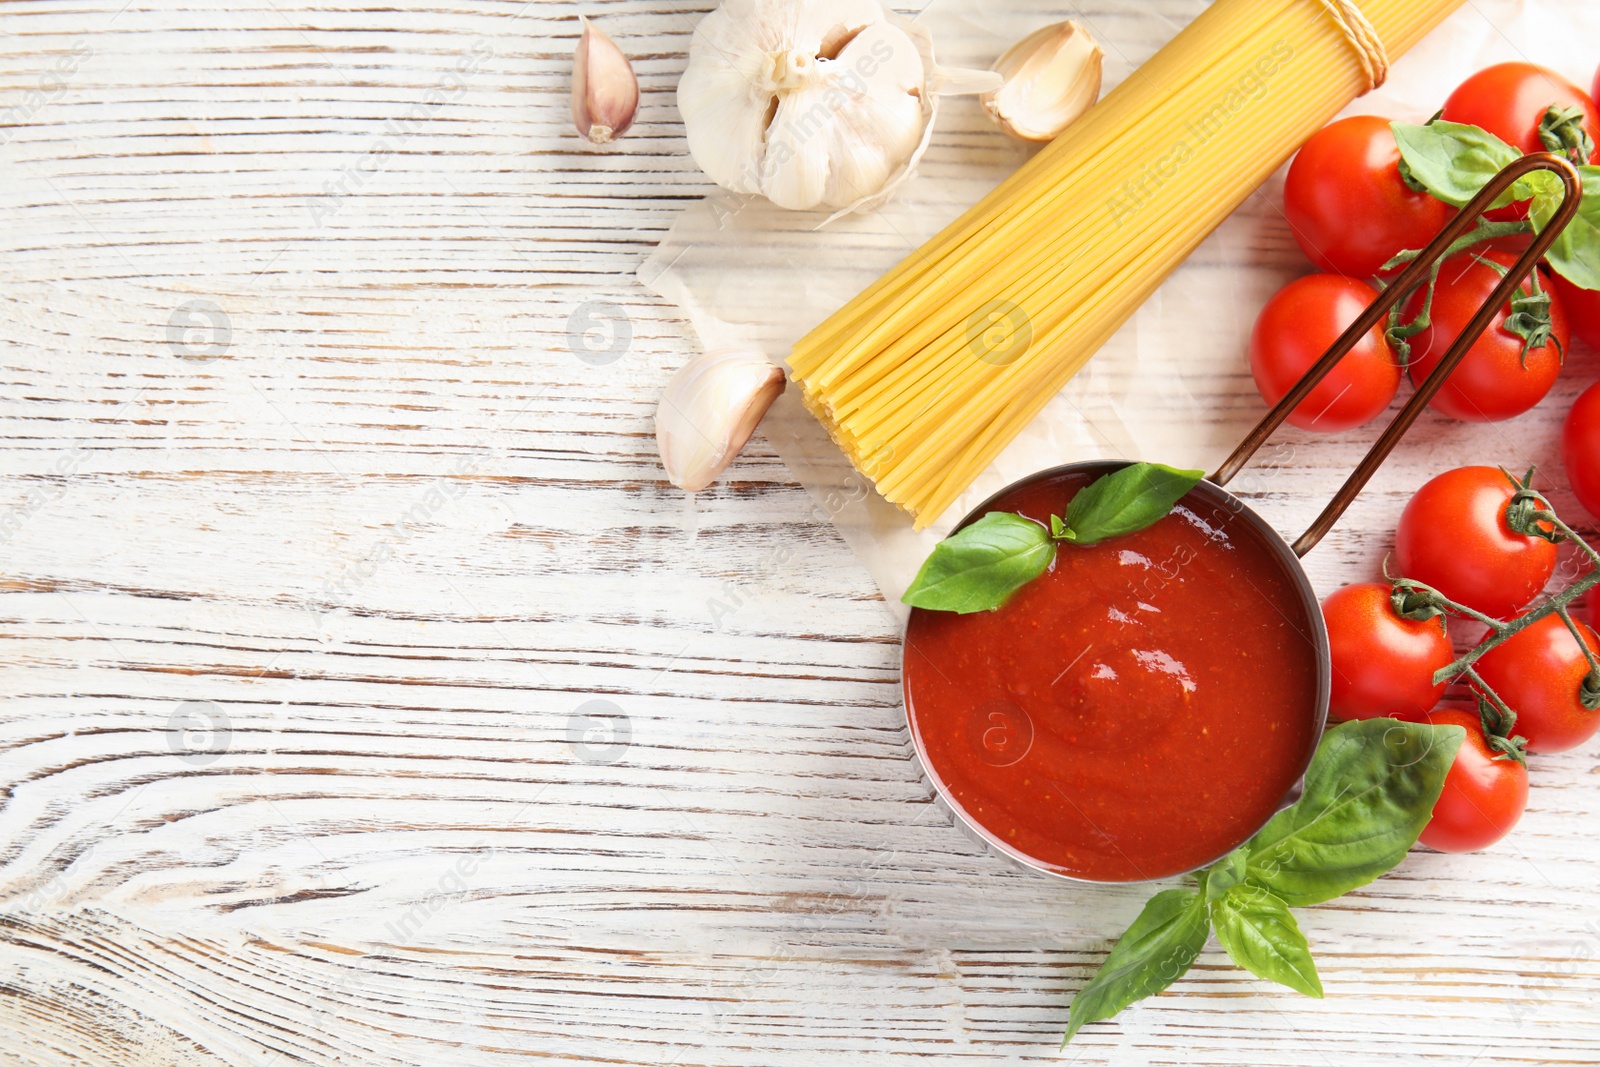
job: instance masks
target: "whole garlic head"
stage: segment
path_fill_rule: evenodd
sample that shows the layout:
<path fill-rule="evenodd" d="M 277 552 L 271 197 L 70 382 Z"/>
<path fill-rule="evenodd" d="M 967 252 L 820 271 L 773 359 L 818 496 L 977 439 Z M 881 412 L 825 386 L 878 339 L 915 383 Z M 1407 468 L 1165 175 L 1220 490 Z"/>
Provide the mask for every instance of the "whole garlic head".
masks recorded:
<path fill-rule="evenodd" d="M 783 208 L 804 210 L 822 207 L 849 210 L 869 205 L 906 177 L 926 147 L 938 92 L 981 92 L 1000 85 L 1000 77 L 940 71 L 933 62 L 931 44 L 921 31 L 888 15 L 876 0 L 728 0 L 701 21 L 694 34 L 677 97 L 692 156 L 711 179 L 734 192 L 764 195 Z"/>

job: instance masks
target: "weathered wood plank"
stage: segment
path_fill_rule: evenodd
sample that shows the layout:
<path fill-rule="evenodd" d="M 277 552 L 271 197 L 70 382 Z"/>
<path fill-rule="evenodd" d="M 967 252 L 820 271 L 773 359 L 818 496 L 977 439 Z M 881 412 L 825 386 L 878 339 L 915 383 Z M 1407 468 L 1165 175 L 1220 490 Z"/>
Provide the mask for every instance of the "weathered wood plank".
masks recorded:
<path fill-rule="evenodd" d="M 689 500 L 663 482 L 650 425 L 661 383 L 694 350 L 686 322 L 635 284 L 632 273 L 704 182 L 687 156 L 672 93 L 701 0 L 360 4 L 14 0 L 0 19 L 0 629 L 0 1060 L 22 1064 L 769 1064 L 1047 1061 L 1099 1064 L 1592 1063 L 1600 1049 L 1600 943 L 1590 830 L 1600 816 L 1592 751 L 1539 760 L 1530 811 L 1513 841 L 1483 856 L 1417 855 L 1391 877 L 1305 916 L 1330 996 L 1313 1003 L 1252 981 L 1212 948 L 1182 986 L 1056 1053 L 1067 1001 L 1141 903 L 1141 890 L 1061 886 L 1007 867 L 957 831 L 918 772 L 899 711 L 897 626 L 843 543 L 759 438 L 724 485 Z M 1549 404 L 1502 434 L 1430 420 L 1309 563 L 1323 588 L 1375 569 L 1404 496 L 1430 473 L 1493 445 L 1496 461 L 1554 463 L 1560 411 L 1596 371 L 1585 350 Z M 565 84 L 578 11 L 600 17 L 638 59 L 645 104 L 623 152 L 595 152 L 569 133 Z M 1274 522 L 1303 524 L 1360 453 L 1361 441 L 1290 435 L 1251 482 Z M 1133 23 L 1171 33 L 1203 2 L 1098 3 L 1079 12 L 1125 40 Z M 609 364 L 580 360 L 569 338 L 575 315 L 596 300 L 630 338 Z M 1259 404 L 1241 368 L 1213 433 Z M 1258 254 L 1293 255 L 1269 229 Z"/>

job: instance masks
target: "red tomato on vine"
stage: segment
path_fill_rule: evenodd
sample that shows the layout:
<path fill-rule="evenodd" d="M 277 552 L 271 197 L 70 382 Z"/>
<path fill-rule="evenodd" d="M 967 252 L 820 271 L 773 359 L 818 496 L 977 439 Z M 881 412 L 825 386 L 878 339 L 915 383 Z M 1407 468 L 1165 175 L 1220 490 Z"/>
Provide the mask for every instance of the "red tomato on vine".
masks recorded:
<path fill-rule="evenodd" d="M 1506 618 L 1522 610 L 1544 589 L 1555 572 L 1558 547 L 1544 538 L 1521 535 L 1511 530 L 1506 512 L 1517 490 L 1513 480 L 1501 469 L 1475 465 L 1450 471 L 1435 477 L 1418 490 L 1402 513 L 1396 540 L 1395 561 L 1402 576 L 1430 585 L 1449 598 L 1496 619 Z"/>
<path fill-rule="evenodd" d="M 1533 408 L 1549 393 L 1560 373 L 1572 333 L 1564 305 L 1541 270 L 1539 292 L 1527 281 L 1498 313 L 1430 403 L 1431 407 L 1450 417 L 1473 422 L 1495 422 L 1512 418 Z M 1444 261 L 1433 297 L 1430 325 L 1411 339 L 1410 375 L 1419 386 L 1439 363 L 1516 260 L 1505 252 L 1462 253 Z M 1407 300 L 1406 318 L 1411 321 L 1425 309 L 1427 293 L 1424 287 Z"/>
<path fill-rule="evenodd" d="M 1442 708 L 1409 718 L 1413 721 L 1462 726 L 1467 735 L 1457 753 L 1431 817 L 1420 837 L 1422 843 L 1441 852 L 1468 852 L 1485 848 L 1501 840 L 1519 821 L 1525 808 L 1528 794 L 1527 768 L 1519 760 L 1495 752 L 1486 738 L 1478 715 L 1462 711 Z"/>
<path fill-rule="evenodd" d="M 1455 209 L 1425 192 L 1415 191 L 1400 178 L 1400 152 L 1388 120 L 1374 116 L 1354 116 L 1334 122 L 1313 136 L 1301 149 L 1288 171 L 1285 189 L 1285 211 L 1297 244 L 1320 270 L 1354 276 L 1375 276 L 1399 251 L 1425 248 L 1455 213 Z"/>
<path fill-rule="evenodd" d="M 1549 150 L 1540 132 L 1562 134 L 1576 141 L 1587 135 L 1589 160 L 1600 163 L 1600 113 L 1591 95 L 1553 70 L 1525 62 L 1507 62 L 1481 70 L 1462 83 L 1447 100 L 1441 117 L 1446 120 L 1480 127 L 1526 154 Z M 1564 127 L 1548 117 L 1552 106 L 1571 115 Z"/>
<path fill-rule="evenodd" d="M 1260 393 L 1270 406 L 1281 400 L 1307 371 L 1366 309 L 1377 293 L 1364 281 L 1332 274 L 1314 274 L 1292 281 L 1269 301 L 1255 324 L 1249 351 L 1251 371 Z M 1402 376 L 1401 367 L 1380 323 L 1350 351 L 1289 416 L 1288 422 L 1305 430 L 1337 432 L 1361 426 L 1386 410 L 1396 394 Z"/>
<path fill-rule="evenodd" d="M 1322 609 L 1328 632 L 1332 667 L 1330 715 L 1340 721 L 1425 713 L 1437 704 L 1446 686 L 1433 683 L 1433 673 L 1453 663 L 1453 649 L 1442 617 L 1422 622 L 1400 618 L 1391 607 L 1391 588 L 1388 584 L 1362 583 L 1342 588 L 1323 600 Z"/>
<path fill-rule="evenodd" d="M 1582 506 L 1593 516 L 1600 518 L 1600 382 L 1582 393 L 1569 412 L 1563 427 L 1561 446 L 1562 461 L 1568 483 Z"/>
<path fill-rule="evenodd" d="M 1592 347 L 1600 350 L 1600 291 L 1583 289 L 1558 274 L 1551 274 L 1551 281 L 1569 316 L 1572 332 Z"/>
<path fill-rule="evenodd" d="M 1550 614 L 1483 655 L 1474 666 L 1479 676 L 1517 716 L 1513 732 L 1526 738 L 1528 752 L 1549 753 L 1571 750 L 1589 740 L 1600 728 L 1600 677 L 1590 678 L 1591 669 L 1583 651 L 1559 616 Z M 1573 620 L 1590 651 L 1600 657 L 1600 639 L 1586 624 Z"/>
<path fill-rule="evenodd" d="M 1509 62 L 1487 68 L 1469 77 L 1449 97 L 1441 115 L 1445 120 L 1481 127 L 1525 154 L 1568 146 L 1564 154 L 1576 151 L 1592 162 L 1600 162 L 1600 112 L 1590 94 L 1552 70 L 1525 62 Z M 1526 219 L 1529 213 L 1524 202 L 1490 213 L 1491 219 Z M 1553 107 L 1560 115 L 1550 115 Z"/>

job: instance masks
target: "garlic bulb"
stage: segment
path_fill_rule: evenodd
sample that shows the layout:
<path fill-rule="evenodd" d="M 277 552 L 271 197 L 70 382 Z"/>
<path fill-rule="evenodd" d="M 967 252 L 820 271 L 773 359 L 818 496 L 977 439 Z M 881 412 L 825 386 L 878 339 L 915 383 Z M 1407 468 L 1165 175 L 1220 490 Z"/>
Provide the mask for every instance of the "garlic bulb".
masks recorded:
<path fill-rule="evenodd" d="M 1068 21 L 1044 27 L 1015 44 L 1002 55 L 995 68 L 1005 79 L 1005 85 L 996 91 L 984 94 L 980 101 L 996 124 L 1009 135 L 1027 141 L 1048 141 L 1055 138 L 1097 101 L 1102 84 L 1103 52 L 1087 31 L 1075 22 Z"/>
<path fill-rule="evenodd" d="M 575 54 L 572 84 L 572 113 L 577 131 L 593 144 L 607 144 L 627 131 L 634 119 L 639 95 L 637 78 L 627 57 L 606 34 L 593 26 L 586 17 L 580 16 L 582 30 Z"/>
<path fill-rule="evenodd" d="M 672 484 L 691 493 L 706 488 L 731 463 L 775 399 L 784 391 L 786 378 L 783 370 L 759 354 L 746 352 L 707 353 L 690 361 L 671 378 L 660 402 L 656 418 L 657 441 L 662 463 Z"/>
<path fill-rule="evenodd" d="M 872 206 L 908 176 L 927 145 L 939 94 L 986 91 L 1001 84 L 998 74 L 944 71 L 934 63 L 931 43 L 922 29 L 886 13 L 876 0 L 726 0 L 697 25 L 677 95 L 692 156 L 712 180 L 734 192 L 763 195 L 782 207 L 801 211 L 821 207 L 851 210 Z"/>

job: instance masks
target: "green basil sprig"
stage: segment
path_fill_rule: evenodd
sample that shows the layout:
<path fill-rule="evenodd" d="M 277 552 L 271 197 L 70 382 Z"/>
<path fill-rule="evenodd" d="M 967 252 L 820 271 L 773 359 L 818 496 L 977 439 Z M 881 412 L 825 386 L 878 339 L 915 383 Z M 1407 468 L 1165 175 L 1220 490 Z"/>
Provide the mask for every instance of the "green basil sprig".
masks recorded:
<path fill-rule="evenodd" d="M 1117 943 L 1092 981 L 1074 996 L 1064 1046 L 1085 1023 L 1111 1018 L 1134 1002 L 1163 991 L 1186 972 L 1198 956 L 1209 937 L 1211 926 L 1204 893 L 1191 889 L 1172 889 L 1155 894 Z"/>
<path fill-rule="evenodd" d="M 1495 175 L 1523 154 L 1494 135 L 1478 127 L 1435 119 L 1430 124 L 1419 126 L 1398 122 L 1390 124 L 1410 176 L 1436 198 L 1458 208 L 1468 204 Z"/>
<path fill-rule="evenodd" d="M 1465 733 L 1461 726 L 1434 726 L 1376 719 L 1343 724 L 1326 732 L 1308 772 L 1302 797 L 1279 813 L 1251 841 L 1197 876 L 1199 888 L 1162 891 L 1151 899 L 1088 984 L 1072 1000 L 1064 1045 L 1087 1023 L 1107 1019 L 1139 999 L 1160 992 L 1184 974 L 1200 953 L 1213 929 L 1230 957 L 1254 975 L 1319 998 L 1323 992 L 1308 943 L 1289 909 L 1328 901 L 1371 881 L 1400 863 L 1425 827 Z"/>
<path fill-rule="evenodd" d="M 1204 471 L 1175 469 L 1161 464 L 1139 463 L 1098 479 L 1077 493 L 1069 504 L 1065 516 L 1058 519 L 1052 515 L 1052 538 L 1085 546 L 1143 530 L 1169 513 L 1173 508 L 1204 476 Z"/>
<path fill-rule="evenodd" d="M 1043 573 L 1055 558 L 1056 547 L 1048 531 L 1036 522 L 1016 514 L 995 511 L 938 544 L 901 600 L 915 607 L 966 614 L 999 608 L 1014 592 Z"/>
<path fill-rule="evenodd" d="M 1522 156 L 1522 152 L 1479 127 L 1437 120 L 1423 126 L 1391 123 L 1407 174 L 1433 196 L 1453 206 L 1464 207 L 1501 170 Z M 1555 271 L 1584 289 L 1600 289 L 1600 167 L 1579 166 L 1584 192 L 1579 214 L 1553 245 L 1547 257 Z M 1536 171 L 1522 177 L 1494 206 L 1530 199 L 1531 231 L 1543 233 L 1558 209 L 1565 188 L 1557 176 L 1547 171 Z"/>
<path fill-rule="evenodd" d="M 1547 255 L 1552 266 L 1567 279 L 1582 288 L 1600 291 L 1600 166 L 1583 166 L 1578 168 L 1585 191 L 1578 214 L 1557 238 Z M 1553 194 L 1535 196 L 1530 210 L 1533 223 L 1540 233 L 1548 225 L 1559 207 L 1560 188 Z"/>
<path fill-rule="evenodd" d="M 1277 982 L 1309 996 L 1321 998 L 1324 992 L 1308 944 L 1286 902 L 1270 891 L 1249 883 L 1240 883 L 1211 901 L 1210 916 L 1219 941 L 1230 957 L 1258 977 Z"/>
<path fill-rule="evenodd" d="M 1162 519 L 1204 476 L 1204 472 L 1179 470 L 1159 464 L 1136 463 L 1096 480 L 1073 496 L 1065 517 L 1052 516 L 1049 530 L 1033 520 L 1011 513 L 993 512 L 941 542 L 922 566 L 901 601 L 914 607 L 965 614 L 998 609 L 1019 589 L 1044 573 L 1055 559 L 1057 541 L 1086 546 L 1141 530 Z"/>

